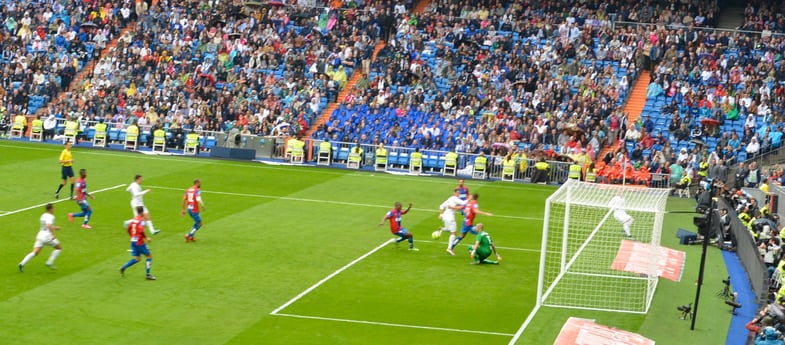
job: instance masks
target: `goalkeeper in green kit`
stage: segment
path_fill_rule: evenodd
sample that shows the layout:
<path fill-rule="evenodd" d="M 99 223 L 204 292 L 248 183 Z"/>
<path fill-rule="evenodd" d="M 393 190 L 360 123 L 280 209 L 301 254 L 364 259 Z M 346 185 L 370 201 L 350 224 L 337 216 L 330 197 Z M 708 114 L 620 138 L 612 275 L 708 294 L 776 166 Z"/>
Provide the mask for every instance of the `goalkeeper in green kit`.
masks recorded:
<path fill-rule="evenodd" d="M 490 234 L 484 231 L 484 224 L 480 223 L 475 226 L 475 230 L 478 231 L 474 245 L 469 247 L 471 258 L 473 259 L 472 264 L 494 264 L 498 265 L 502 258 L 498 253 L 495 246 L 492 241 Z M 491 254 L 495 254 L 497 261 L 487 259 Z"/>

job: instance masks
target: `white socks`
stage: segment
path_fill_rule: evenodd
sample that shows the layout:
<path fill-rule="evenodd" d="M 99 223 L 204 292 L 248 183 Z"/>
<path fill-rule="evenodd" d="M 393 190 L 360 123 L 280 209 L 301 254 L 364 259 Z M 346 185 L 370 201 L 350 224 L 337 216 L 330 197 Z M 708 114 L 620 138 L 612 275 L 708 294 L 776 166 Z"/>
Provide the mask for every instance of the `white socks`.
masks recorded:
<path fill-rule="evenodd" d="M 623 224 L 623 230 L 628 237 L 631 236 L 631 227 L 632 221 L 630 221 Z"/>
<path fill-rule="evenodd" d="M 24 259 L 20 262 L 20 265 L 25 265 L 30 261 L 37 255 L 32 252 L 28 254 L 27 254 Z"/>
<path fill-rule="evenodd" d="M 52 265 L 61 252 L 61 250 L 59 249 L 55 249 L 50 255 L 50 256 L 46 263 L 48 265 Z"/>

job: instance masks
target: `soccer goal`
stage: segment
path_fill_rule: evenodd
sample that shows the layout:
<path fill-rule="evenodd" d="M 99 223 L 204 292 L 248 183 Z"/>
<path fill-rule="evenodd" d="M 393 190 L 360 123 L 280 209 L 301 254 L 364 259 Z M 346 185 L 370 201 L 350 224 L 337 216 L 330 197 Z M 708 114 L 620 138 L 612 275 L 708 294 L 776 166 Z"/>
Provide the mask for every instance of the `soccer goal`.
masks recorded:
<path fill-rule="evenodd" d="M 658 252 L 668 190 L 651 188 L 598 184 L 569 180 L 546 200 L 537 296 L 538 305 L 569 308 L 638 313 L 647 313 L 658 282 Z M 637 274 L 624 269 L 625 262 L 619 268 L 619 257 L 625 258 L 621 253 L 632 247 L 644 247 L 648 253 L 636 253 Z"/>

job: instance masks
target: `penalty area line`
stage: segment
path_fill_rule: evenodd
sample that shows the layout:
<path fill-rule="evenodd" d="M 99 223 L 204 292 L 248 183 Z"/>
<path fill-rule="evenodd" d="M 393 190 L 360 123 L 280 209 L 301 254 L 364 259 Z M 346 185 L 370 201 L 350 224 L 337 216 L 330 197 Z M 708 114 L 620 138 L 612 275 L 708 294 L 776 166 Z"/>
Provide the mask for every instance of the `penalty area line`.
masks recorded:
<path fill-rule="evenodd" d="M 340 268 L 305 290 L 282 305 L 274 310 L 269 314 L 273 315 L 278 315 L 279 312 L 314 290 L 334 277 L 381 249 L 396 240 L 393 237 L 380 245 L 359 257 Z"/>
<path fill-rule="evenodd" d="M 536 253 L 540 253 L 542 251 L 539 249 L 517 248 L 513 247 L 508 247 L 496 246 L 497 249 L 502 249 L 506 250 L 519 251 Z M 416 242 L 421 243 L 432 243 L 445 245 L 448 243 L 447 242 L 432 240 L 415 240 Z M 468 244 L 470 243 L 466 243 L 464 244 Z"/>
<path fill-rule="evenodd" d="M 380 205 L 339 201 L 292 197 L 257 194 L 241 193 L 217 191 L 211 191 L 202 189 L 201 192 L 207 194 L 229 195 L 233 196 L 250 197 L 283 200 L 290 201 L 307 202 L 339 205 L 380 208 L 389 209 L 390 205 Z M 510 219 L 531 220 L 543 220 L 539 217 L 531 217 L 515 216 L 494 214 L 493 217 Z M 148 188 L 182 191 L 184 188 L 176 188 L 161 186 L 153 186 L 147 185 Z M 415 211 L 420 211 L 438 213 L 438 209 L 411 208 Z"/>
<path fill-rule="evenodd" d="M 359 320 L 344 319 L 336 318 L 312 316 L 291 314 L 274 314 L 272 315 L 296 318 L 328 321 L 332 321 L 350 323 L 383 326 L 418 329 L 440 331 L 467 333 L 489 335 L 509 337 L 513 337 L 513 334 L 496 332 L 482 331 L 449 328 L 400 324 L 380 322 Z"/>
<path fill-rule="evenodd" d="M 59 203 L 66 201 L 72 201 L 72 199 L 66 198 L 61 199 L 28 207 L 11 211 L 4 212 L 0 211 L 0 217 L 6 216 L 26 211 L 37 208 L 42 207 L 50 203 L 54 204 Z M 125 184 L 122 184 L 114 186 L 105 188 L 89 192 L 90 194 L 94 194 L 115 189 L 126 186 Z"/>

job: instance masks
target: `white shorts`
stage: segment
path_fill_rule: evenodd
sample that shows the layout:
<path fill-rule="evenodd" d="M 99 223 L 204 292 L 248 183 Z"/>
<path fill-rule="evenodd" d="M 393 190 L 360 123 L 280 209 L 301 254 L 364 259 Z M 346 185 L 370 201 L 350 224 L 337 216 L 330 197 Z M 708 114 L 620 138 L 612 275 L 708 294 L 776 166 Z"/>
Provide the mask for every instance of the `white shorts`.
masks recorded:
<path fill-rule="evenodd" d="M 454 218 L 450 219 L 443 219 L 444 229 L 446 231 L 452 232 L 456 232 L 457 230 L 457 226 L 456 222 Z"/>
<path fill-rule="evenodd" d="M 54 247 L 60 244 L 59 240 L 53 237 L 51 232 L 47 231 L 39 231 L 34 244 L 34 248 L 40 248 L 46 246 L 50 246 Z"/>
<path fill-rule="evenodd" d="M 136 216 L 137 214 L 136 210 L 137 206 L 142 206 L 144 210 L 144 214 L 145 213 L 149 214 L 149 212 L 145 205 L 133 205 L 132 203 L 131 208 L 132 206 L 132 212 L 133 216 Z"/>
<path fill-rule="evenodd" d="M 614 218 L 619 222 L 623 224 L 625 223 L 632 222 L 633 218 L 624 211 L 617 211 L 615 212 L 614 213 Z"/>

